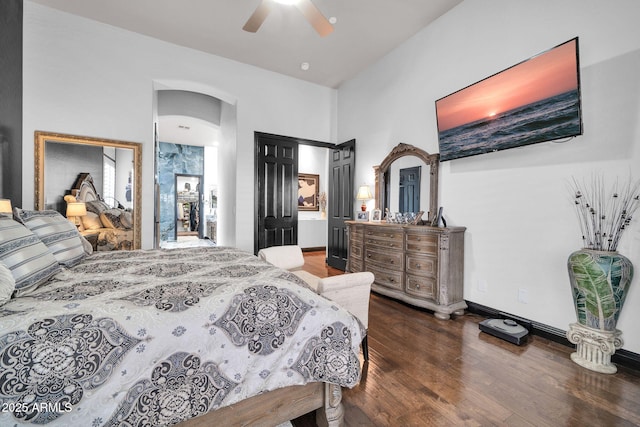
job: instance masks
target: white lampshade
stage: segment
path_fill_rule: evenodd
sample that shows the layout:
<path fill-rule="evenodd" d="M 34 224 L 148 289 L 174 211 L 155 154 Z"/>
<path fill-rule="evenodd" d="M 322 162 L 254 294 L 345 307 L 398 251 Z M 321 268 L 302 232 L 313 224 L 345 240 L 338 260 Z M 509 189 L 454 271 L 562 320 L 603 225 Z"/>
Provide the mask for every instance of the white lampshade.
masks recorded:
<path fill-rule="evenodd" d="M 359 187 L 358 191 L 357 196 L 356 195 L 357 200 L 368 200 L 372 199 L 372 197 L 369 186 L 367 185 L 363 185 Z"/>
<path fill-rule="evenodd" d="M 12 208 L 11 201 L 8 199 L 0 199 L 0 213 L 10 213 L 12 212 Z"/>
<path fill-rule="evenodd" d="M 68 217 L 72 217 L 87 216 L 86 205 L 84 202 L 74 202 L 72 203 L 68 203 L 67 205 L 66 216 Z"/>

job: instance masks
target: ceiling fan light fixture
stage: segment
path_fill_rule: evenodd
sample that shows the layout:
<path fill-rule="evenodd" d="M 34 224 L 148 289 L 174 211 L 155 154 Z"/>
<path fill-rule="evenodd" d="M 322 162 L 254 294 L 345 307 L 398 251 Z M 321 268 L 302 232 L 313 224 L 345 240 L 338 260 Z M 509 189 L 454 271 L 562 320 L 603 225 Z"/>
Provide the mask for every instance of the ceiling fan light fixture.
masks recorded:
<path fill-rule="evenodd" d="M 312 0 L 262 0 L 251 16 L 243 27 L 243 30 L 254 33 L 258 30 L 267 17 L 275 3 L 297 7 L 307 20 L 322 38 L 328 35 L 334 31 L 332 24 L 327 19 L 313 3 Z"/>

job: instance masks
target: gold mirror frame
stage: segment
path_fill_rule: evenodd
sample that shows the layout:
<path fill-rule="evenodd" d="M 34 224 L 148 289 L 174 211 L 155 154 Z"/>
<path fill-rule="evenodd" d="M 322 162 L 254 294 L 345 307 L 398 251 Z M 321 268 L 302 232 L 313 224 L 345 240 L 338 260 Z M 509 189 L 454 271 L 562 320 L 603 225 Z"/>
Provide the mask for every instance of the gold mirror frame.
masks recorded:
<path fill-rule="evenodd" d="M 141 249 L 141 183 L 142 145 L 139 143 L 63 134 L 35 131 L 35 210 L 41 210 L 45 209 L 45 194 L 44 190 L 45 162 L 45 146 L 47 142 L 53 142 L 69 144 L 75 144 L 132 149 L 134 162 L 133 193 L 132 197 L 134 209 L 133 216 L 133 249 Z"/>
<path fill-rule="evenodd" d="M 439 154 L 431 154 L 421 149 L 409 144 L 399 143 L 385 158 L 379 166 L 374 166 L 375 180 L 375 186 L 376 208 L 382 211 L 388 206 L 387 193 L 386 185 L 388 184 L 387 173 L 393 162 L 398 159 L 405 156 L 413 156 L 418 158 L 430 167 L 429 208 L 427 222 L 430 224 L 437 214 L 438 208 L 438 185 L 439 163 Z"/>

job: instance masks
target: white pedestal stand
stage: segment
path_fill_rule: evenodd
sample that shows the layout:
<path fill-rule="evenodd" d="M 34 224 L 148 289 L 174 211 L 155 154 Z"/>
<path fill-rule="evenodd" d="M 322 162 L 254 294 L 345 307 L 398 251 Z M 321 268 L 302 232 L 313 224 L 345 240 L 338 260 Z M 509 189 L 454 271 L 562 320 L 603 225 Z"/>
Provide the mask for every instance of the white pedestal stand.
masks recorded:
<path fill-rule="evenodd" d="M 622 333 L 620 330 L 610 331 L 603 331 L 587 327 L 578 323 L 571 323 L 567 334 L 567 338 L 571 343 L 576 344 L 576 352 L 571 354 L 571 359 L 579 365 L 591 370 L 602 373 L 611 374 L 616 373 L 617 369 L 615 365 L 611 363 L 611 357 L 617 349 L 622 347 L 623 341 L 620 337 Z"/>

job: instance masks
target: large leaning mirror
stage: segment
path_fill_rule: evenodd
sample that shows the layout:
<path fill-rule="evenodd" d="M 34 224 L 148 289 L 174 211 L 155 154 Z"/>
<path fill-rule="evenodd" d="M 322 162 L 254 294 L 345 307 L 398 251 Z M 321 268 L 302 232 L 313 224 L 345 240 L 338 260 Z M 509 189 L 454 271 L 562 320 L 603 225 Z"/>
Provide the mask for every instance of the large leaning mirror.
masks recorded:
<path fill-rule="evenodd" d="M 438 180 L 439 154 L 430 154 L 419 148 L 408 144 L 400 143 L 388 154 L 379 166 L 374 167 L 375 181 L 376 208 L 383 211 L 387 209 L 391 212 L 414 212 L 425 211 L 423 218 L 429 225 L 437 215 L 438 205 Z"/>
<path fill-rule="evenodd" d="M 141 245 L 141 144 L 130 142 L 36 131 L 35 136 L 35 210 L 49 209 L 56 210 L 66 217 L 69 198 L 65 201 L 65 196 L 73 195 L 80 202 L 85 202 L 88 211 L 75 220 L 80 230 L 92 243 L 95 250 L 139 249 Z M 99 236 L 101 245 L 95 248 Z M 102 215 L 106 209 L 110 212 Z"/>

